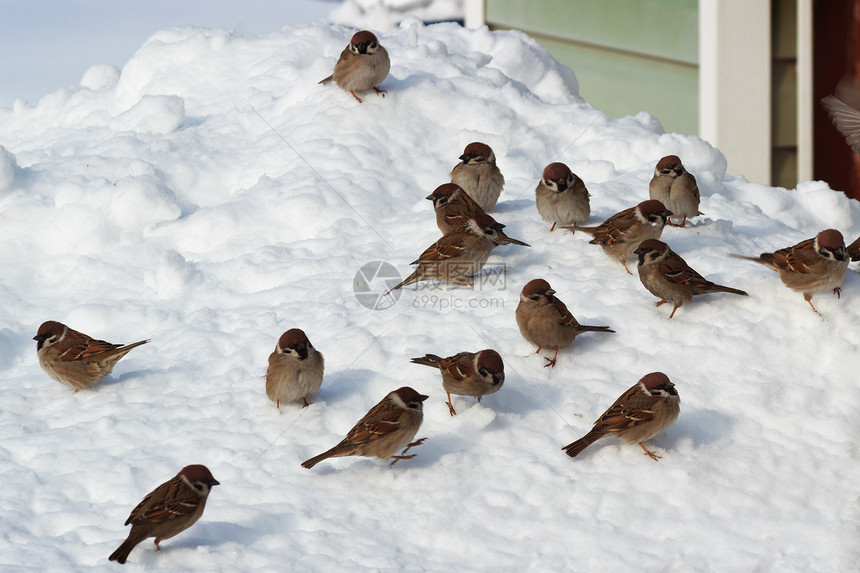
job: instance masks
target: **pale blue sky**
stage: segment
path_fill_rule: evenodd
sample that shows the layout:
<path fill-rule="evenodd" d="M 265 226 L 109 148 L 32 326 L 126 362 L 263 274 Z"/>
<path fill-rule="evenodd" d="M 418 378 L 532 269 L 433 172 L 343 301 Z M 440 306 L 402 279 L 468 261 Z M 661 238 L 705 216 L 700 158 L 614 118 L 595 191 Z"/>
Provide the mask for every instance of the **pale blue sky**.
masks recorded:
<path fill-rule="evenodd" d="M 316 0 L 12 0 L 0 0 L 0 107 L 10 107 L 18 96 L 35 103 L 43 96 L 62 88 L 78 85 L 83 73 L 93 64 L 106 63 L 120 68 L 153 32 L 163 28 L 186 25 L 229 28 L 246 33 L 270 33 L 292 23 L 324 19 L 335 6 L 332 1 Z"/>

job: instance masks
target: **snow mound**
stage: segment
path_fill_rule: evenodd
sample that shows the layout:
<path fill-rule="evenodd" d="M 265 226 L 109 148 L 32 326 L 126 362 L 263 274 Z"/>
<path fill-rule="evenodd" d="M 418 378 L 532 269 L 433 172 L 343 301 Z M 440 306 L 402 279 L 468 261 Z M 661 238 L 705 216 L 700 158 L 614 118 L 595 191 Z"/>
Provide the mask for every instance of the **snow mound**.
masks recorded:
<path fill-rule="evenodd" d="M 828 293 L 814 297 L 822 318 L 763 266 L 728 257 L 783 248 L 835 226 L 851 241 L 860 233 L 860 205 L 817 181 L 790 190 L 766 187 L 729 175 L 724 155 L 697 137 L 666 133 L 648 113 L 613 120 L 580 99 L 575 75 L 523 34 L 407 21 L 379 37 L 393 60 L 384 98 L 368 93 L 362 105 L 334 85 L 320 86 L 355 30 L 323 23 L 290 27 L 266 36 L 245 36 L 225 30 L 182 28 L 157 32 L 120 71 L 95 66 L 76 87 L 0 111 L 0 237 L 2 243 L 0 365 L 6 389 L 0 423 L 1 523 L 9 541 L 3 564 L 52 570 L 114 569 L 106 558 L 128 533 L 123 520 L 143 496 L 189 463 L 206 463 L 219 482 L 199 523 L 155 552 L 148 541 L 133 551 L 127 567 L 232 570 L 297 570 L 566 571 L 853 570 L 857 565 L 856 432 L 860 278 L 849 270 L 839 299 Z M 706 278 L 749 291 L 750 296 L 708 295 L 682 306 L 672 320 L 640 283 L 578 233 L 550 232 L 534 206 L 534 189 L 544 165 L 563 160 L 583 179 L 592 194 L 592 224 L 644 199 L 657 160 L 676 153 L 699 181 L 704 215 L 688 229 L 667 229 L 662 237 Z M 410 273 L 409 263 L 439 237 L 427 195 L 447 178 L 466 144 L 481 140 L 493 148 L 507 184 L 494 214 L 510 235 L 533 245 L 501 247 L 491 256 L 480 290 L 423 285 L 371 309 L 355 296 L 363 267 Z M 385 393 L 405 384 L 429 395 L 417 457 L 390 467 L 377 460 L 342 457 L 306 472 L 299 462 L 334 445 Z M 637 448 L 607 438 L 573 461 L 562 453 L 633 382 L 658 369 L 675 381 L 682 401 L 679 422 L 648 445 L 664 457 L 656 464 Z M 130 352 L 98 390 L 73 394 L 40 371 L 32 339 L 40 323 L 52 319 L 111 342 L 153 341 Z M 616 335 L 583 334 L 550 370 L 518 331 L 513 316 L 523 284 L 543 276 L 582 323 L 611 325 Z M 263 392 L 266 360 L 282 331 L 301 327 L 327 360 L 324 385 L 310 407 L 274 406 Z M 448 414 L 438 372 L 408 363 L 411 356 L 497 349 L 507 365 L 505 387 L 481 401 L 455 396 L 456 419 Z"/>

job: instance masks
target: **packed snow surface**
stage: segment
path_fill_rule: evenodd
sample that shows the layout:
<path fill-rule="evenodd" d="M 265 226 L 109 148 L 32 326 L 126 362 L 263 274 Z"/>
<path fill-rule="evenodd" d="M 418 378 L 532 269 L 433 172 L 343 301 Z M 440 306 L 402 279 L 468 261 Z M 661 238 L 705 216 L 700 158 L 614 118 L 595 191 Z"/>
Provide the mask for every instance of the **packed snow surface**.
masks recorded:
<path fill-rule="evenodd" d="M 355 30 L 323 23 L 290 27 L 260 38 L 214 29 L 187 28 L 159 31 L 120 69 L 97 64 L 78 86 L 0 111 L 0 290 L 0 361 L 4 390 L 0 427 L 1 568 L 61 571 L 117 568 L 106 558 L 128 534 L 123 521 L 143 496 L 188 464 L 205 463 L 219 481 L 199 522 L 155 551 L 150 540 L 133 550 L 125 569 L 252 571 L 855 571 L 858 567 L 858 401 L 860 281 L 854 264 L 840 294 L 815 295 L 820 316 L 764 266 L 729 257 L 728 253 L 756 254 L 791 245 L 833 226 L 852 241 L 860 232 L 860 204 L 816 181 L 789 190 L 753 184 L 731 174 L 721 153 L 697 137 L 664 133 L 657 119 L 645 114 L 613 120 L 580 99 L 575 75 L 522 33 L 407 22 L 379 37 L 393 60 L 384 98 L 369 92 L 361 104 L 334 85 L 319 86 Z M 581 233 L 551 232 L 534 207 L 534 188 L 545 164 L 565 161 L 592 193 L 592 225 L 644 199 L 657 160 L 675 153 L 698 179 L 704 212 L 686 229 L 667 228 L 662 238 L 706 278 L 750 292 L 750 297 L 708 294 L 671 312 Z M 447 178 L 464 146 L 479 140 L 492 146 L 507 183 L 493 215 L 530 247 L 498 247 L 474 289 L 428 284 L 405 288 L 391 308 L 368 310 L 356 297 L 365 264 L 386 261 L 405 277 L 413 260 L 440 236 L 427 195 Z M 638 448 L 607 437 L 573 460 L 561 452 L 640 376 L 659 369 L 669 375 L 681 396 L 681 417 L 665 434 L 647 443 L 663 457 L 655 463 Z M 305 471 L 300 462 L 336 444 L 364 413 L 390 391 L 406 384 L 429 396 L 416 457 L 393 466 L 373 458 L 337 458 Z M 39 369 L 33 337 L 46 319 L 112 342 L 153 341 L 127 354 L 99 389 L 74 393 Z M 513 316 L 521 287 L 534 277 L 545 277 L 581 323 L 611 326 L 617 334 L 585 333 L 560 354 L 554 369 L 520 336 Z M 309 408 L 269 402 L 263 388 L 267 359 L 281 332 L 301 327 L 327 360 L 323 387 Z M 409 362 L 410 357 L 494 348 L 505 358 L 505 387 L 481 401 L 454 396 L 457 417 L 449 416 L 438 372 Z"/>

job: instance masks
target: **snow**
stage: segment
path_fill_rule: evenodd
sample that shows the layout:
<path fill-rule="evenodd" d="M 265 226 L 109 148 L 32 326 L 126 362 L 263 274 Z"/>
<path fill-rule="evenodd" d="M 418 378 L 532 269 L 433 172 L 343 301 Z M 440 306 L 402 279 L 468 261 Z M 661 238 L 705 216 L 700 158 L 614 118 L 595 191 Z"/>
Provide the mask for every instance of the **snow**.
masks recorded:
<path fill-rule="evenodd" d="M 5 387 L 0 429 L 2 564 L 7 569 L 116 570 L 106 558 L 126 536 L 125 518 L 142 497 L 189 463 L 204 463 L 218 480 L 201 521 L 156 551 L 148 540 L 132 552 L 126 570 L 715 571 L 850 571 L 858 569 L 857 384 L 860 311 L 856 265 L 848 271 L 840 299 L 829 293 L 814 297 L 821 318 L 767 268 L 727 256 L 783 248 L 835 226 L 851 241 L 860 234 L 860 205 L 816 181 L 792 189 L 768 188 L 729 174 L 723 154 L 696 137 L 665 133 L 651 115 L 611 119 L 579 98 L 576 78 L 523 33 L 422 24 L 412 18 L 379 38 L 393 58 L 384 98 L 369 93 L 361 105 L 336 86 L 318 86 L 355 30 L 323 23 L 297 25 L 260 37 L 214 28 L 174 28 L 155 33 L 120 70 L 99 64 L 85 73 L 80 85 L 0 110 L 0 292 L 0 363 Z M 676 153 L 700 182 L 703 215 L 688 229 L 666 229 L 663 239 L 709 280 L 747 290 L 751 296 L 706 295 L 680 308 L 672 320 L 638 281 L 580 235 L 549 231 L 534 207 L 534 187 L 544 165 L 563 160 L 587 183 L 594 224 L 644 199 L 655 163 Z M 400 272 L 439 236 L 426 194 L 445 181 L 465 144 L 478 139 L 493 147 L 507 184 L 493 215 L 533 248 L 506 246 L 494 251 L 479 291 L 428 284 L 404 289 L 391 309 L 370 311 L 355 296 L 356 273 L 366 264 L 385 260 Z M 562 453 L 634 381 L 654 370 L 667 372 L 682 400 L 678 423 L 648 445 L 664 457 L 656 464 L 635 447 L 606 438 L 573 460 Z M 386 393 L 405 384 L 429 395 L 416 458 L 390 466 L 376 459 L 339 458 L 305 471 L 299 463 L 335 444 Z M 98 390 L 73 393 L 39 369 L 32 335 L 49 318 L 109 342 L 153 341 L 130 352 Z M 612 326 L 616 335 L 583 334 L 550 370 L 517 331 L 514 314 L 521 286 L 536 276 L 548 280 L 581 323 Z M 281 332 L 301 327 L 327 360 L 323 387 L 308 409 L 284 404 L 279 412 L 264 394 L 266 362 Z M 438 373 L 409 363 L 409 357 L 493 347 L 506 363 L 506 386 L 481 402 L 454 396 L 458 417 L 449 417 Z"/>

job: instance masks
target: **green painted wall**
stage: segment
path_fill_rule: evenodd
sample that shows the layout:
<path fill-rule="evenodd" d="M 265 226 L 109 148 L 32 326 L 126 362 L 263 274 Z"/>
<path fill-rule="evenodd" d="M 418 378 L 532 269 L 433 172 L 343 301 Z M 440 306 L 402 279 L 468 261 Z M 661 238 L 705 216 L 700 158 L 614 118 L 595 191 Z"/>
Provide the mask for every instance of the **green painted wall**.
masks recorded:
<path fill-rule="evenodd" d="M 657 117 L 667 131 L 689 134 L 698 134 L 698 0 L 486 0 L 486 21 L 492 28 L 514 28 L 530 34 L 559 60 L 576 71 L 582 97 L 597 108 L 615 117 L 635 114 L 643 110 Z"/>

